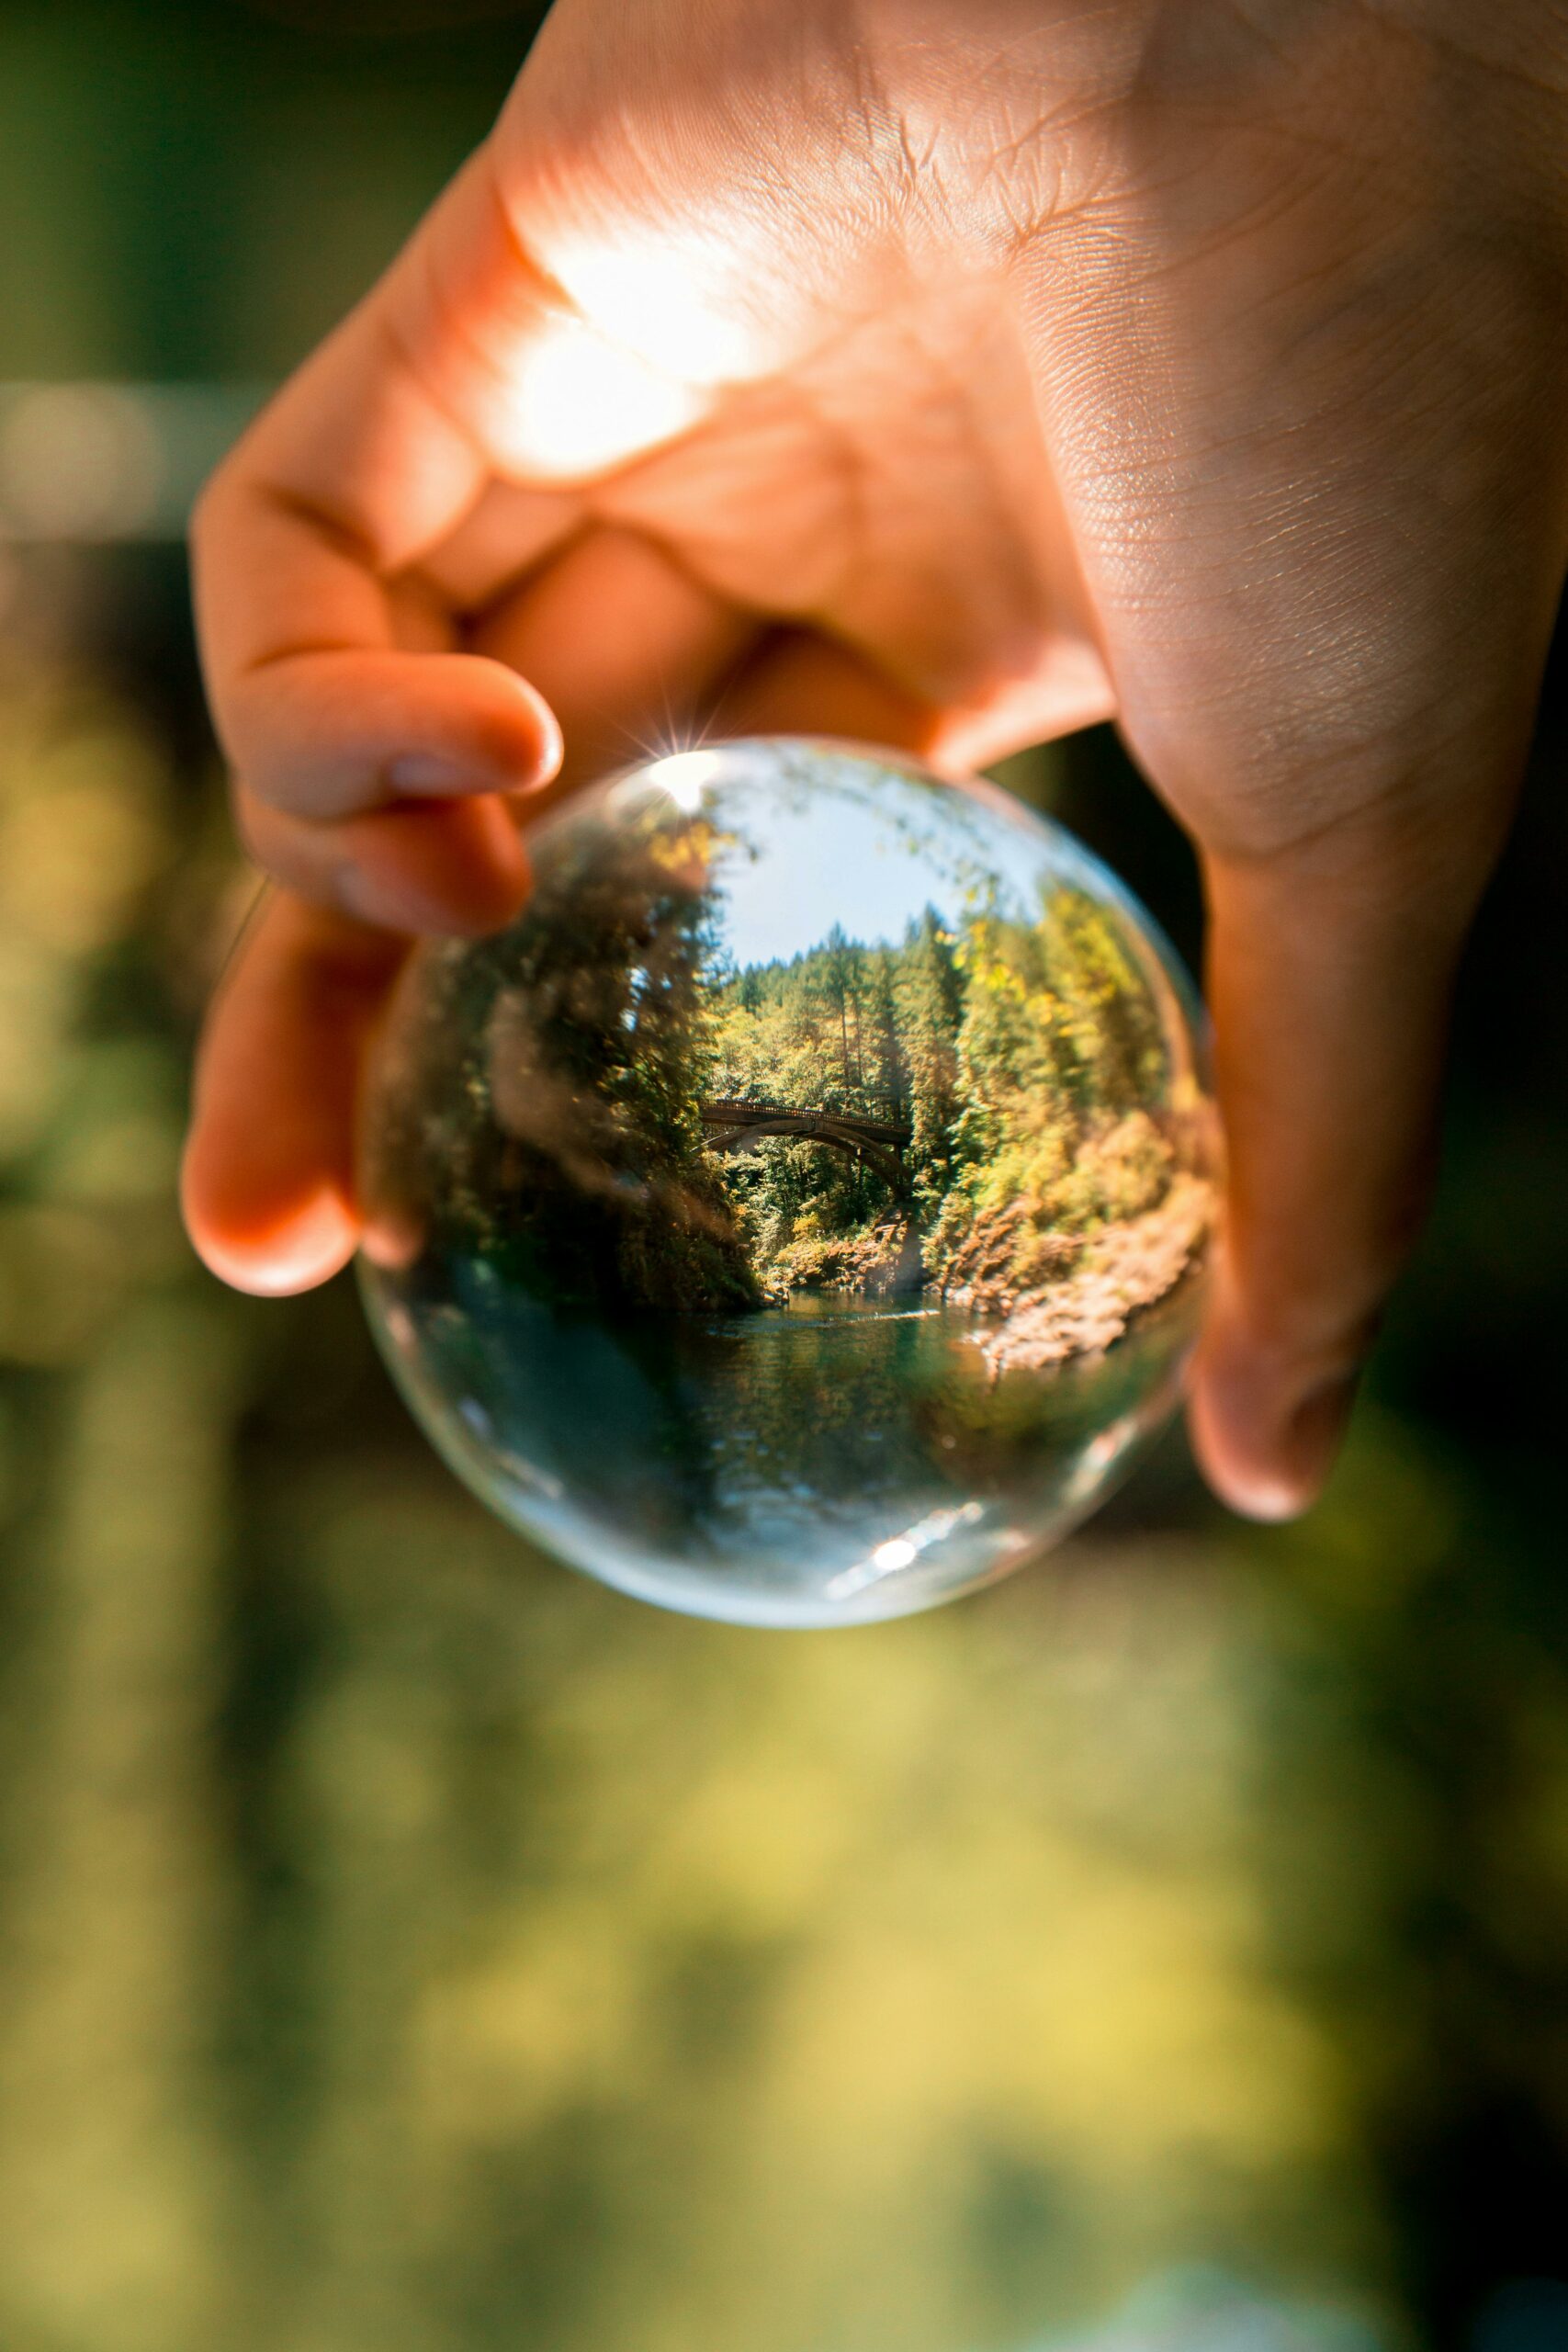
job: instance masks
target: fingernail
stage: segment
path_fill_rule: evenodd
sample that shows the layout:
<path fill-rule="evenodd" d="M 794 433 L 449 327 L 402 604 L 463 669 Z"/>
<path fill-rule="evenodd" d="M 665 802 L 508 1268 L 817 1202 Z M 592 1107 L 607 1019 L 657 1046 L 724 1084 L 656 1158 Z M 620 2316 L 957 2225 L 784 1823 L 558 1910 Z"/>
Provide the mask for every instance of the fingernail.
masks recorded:
<path fill-rule="evenodd" d="M 470 769 L 440 755 L 420 753 L 401 755 L 391 762 L 387 771 L 388 785 L 396 793 L 412 797 L 442 797 L 486 789 L 484 782 Z"/>
<path fill-rule="evenodd" d="M 400 928 L 389 911 L 382 894 L 358 868 L 350 865 L 344 867 L 333 876 L 333 888 L 339 905 L 352 919 L 372 928 L 384 931 Z"/>
<path fill-rule="evenodd" d="M 538 695 L 534 697 L 540 734 L 536 772 L 523 790 L 536 791 L 555 779 L 560 769 L 564 756 L 564 740 L 559 723 L 552 708 Z"/>
<path fill-rule="evenodd" d="M 1301 1516 L 1316 1499 L 1331 1468 L 1349 1417 L 1357 1384 L 1355 1375 L 1337 1375 L 1310 1391 L 1290 1412 L 1272 1440 L 1260 1447 L 1263 1464 L 1227 1464 L 1227 1499 L 1243 1514 L 1263 1522 L 1280 1523 Z"/>
<path fill-rule="evenodd" d="M 1206 1476 L 1223 1500 L 1244 1516 L 1271 1524 L 1293 1519 L 1310 1507 L 1328 1474 L 1350 1413 L 1358 1374 L 1337 1374 L 1314 1385 L 1292 1403 L 1280 1394 L 1278 1370 L 1262 1365 L 1244 1349 L 1214 1351 L 1198 1384 L 1193 1403 L 1193 1431 Z"/>

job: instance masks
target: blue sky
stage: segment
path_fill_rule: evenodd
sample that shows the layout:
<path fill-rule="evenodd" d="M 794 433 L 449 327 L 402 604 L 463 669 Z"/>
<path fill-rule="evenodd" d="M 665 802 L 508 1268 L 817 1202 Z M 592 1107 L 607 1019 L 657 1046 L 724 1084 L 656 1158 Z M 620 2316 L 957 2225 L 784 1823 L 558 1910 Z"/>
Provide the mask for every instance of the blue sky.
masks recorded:
<path fill-rule="evenodd" d="M 878 806 L 843 787 L 813 795 L 808 814 L 798 791 L 752 786 L 724 790 L 708 805 L 721 826 L 734 821 L 761 854 L 753 859 L 741 851 L 726 853 L 715 864 L 726 902 L 725 928 L 730 951 L 739 966 L 785 959 L 820 944 L 835 922 L 865 944 L 902 942 L 908 922 L 932 902 L 948 922 L 956 921 L 964 904 L 965 825 L 953 824 L 951 857 L 935 847 L 916 850 L 907 830 L 918 825 L 928 843 L 949 831 L 940 820 L 941 805 L 919 786 L 890 780 L 877 790 Z"/>

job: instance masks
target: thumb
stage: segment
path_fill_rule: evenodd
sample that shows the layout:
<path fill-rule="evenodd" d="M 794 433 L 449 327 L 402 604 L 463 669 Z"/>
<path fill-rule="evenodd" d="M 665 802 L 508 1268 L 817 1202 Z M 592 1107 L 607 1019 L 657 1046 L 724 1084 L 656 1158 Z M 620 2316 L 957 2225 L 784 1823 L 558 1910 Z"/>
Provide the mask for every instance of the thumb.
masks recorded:
<path fill-rule="evenodd" d="M 1210 1484 L 1233 1507 L 1259 1519 L 1289 1518 L 1312 1501 L 1333 1460 L 1384 1300 L 1422 1217 L 1429 1191 L 1450 994 L 1462 940 L 1498 843 L 1512 793 L 1503 785 L 1409 826 L 1349 817 L 1306 843 L 1258 860 L 1206 859 L 1210 910 L 1209 990 L 1215 1028 L 1216 1079 L 1230 1161 L 1226 1221 L 1190 1411 L 1194 1444 Z"/>

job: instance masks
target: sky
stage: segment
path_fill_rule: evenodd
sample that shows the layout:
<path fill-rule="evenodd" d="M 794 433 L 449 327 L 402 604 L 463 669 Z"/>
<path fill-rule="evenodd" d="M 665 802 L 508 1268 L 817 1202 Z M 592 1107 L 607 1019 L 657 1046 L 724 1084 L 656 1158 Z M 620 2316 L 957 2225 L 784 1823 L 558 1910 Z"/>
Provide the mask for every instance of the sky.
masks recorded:
<path fill-rule="evenodd" d="M 932 903 L 948 922 L 956 922 L 965 904 L 966 826 L 951 828 L 952 854 L 943 854 L 947 827 L 934 822 L 942 805 L 920 787 L 893 780 L 880 787 L 881 806 L 843 789 L 814 796 L 808 812 L 798 791 L 750 787 L 709 805 L 723 825 L 739 803 L 738 823 L 760 854 L 754 858 L 737 849 L 715 862 L 725 901 L 725 928 L 730 951 L 740 967 L 787 958 L 820 944 L 837 922 L 850 937 L 867 944 L 901 943 L 909 922 Z M 1032 873 L 1040 869 L 1040 846 L 1026 833 L 1019 840 Z M 917 823 L 924 844 L 916 848 L 912 837 Z"/>
<path fill-rule="evenodd" d="M 741 851 L 727 854 L 719 864 L 726 903 L 725 927 L 735 959 L 741 966 L 787 958 L 821 942 L 836 922 L 863 944 L 900 943 L 909 922 L 933 901 L 950 921 L 957 911 L 959 894 L 927 860 L 916 857 L 879 817 L 837 798 L 809 816 L 796 808 L 776 808 L 747 830 L 763 854 L 753 859 Z"/>

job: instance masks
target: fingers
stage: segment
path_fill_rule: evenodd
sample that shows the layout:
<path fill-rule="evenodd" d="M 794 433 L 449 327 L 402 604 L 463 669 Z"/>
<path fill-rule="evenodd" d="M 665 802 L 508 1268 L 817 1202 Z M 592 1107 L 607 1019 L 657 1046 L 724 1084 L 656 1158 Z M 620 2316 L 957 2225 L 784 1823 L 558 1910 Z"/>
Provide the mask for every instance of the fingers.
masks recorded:
<path fill-rule="evenodd" d="M 487 334 L 525 332 L 551 300 L 499 222 L 482 161 L 450 189 L 398 266 L 265 413 L 204 495 L 193 537 L 197 612 L 209 692 L 219 732 L 241 785 L 240 822 L 257 858 L 299 890 L 392 927 L 487 930 L 514 912 L 525 885 L 525 863 L 501 797 L 538 787 L 560 764 L 560 732 L 544 698 L 501 662 L 452 650 L 444 624 L 404 587 L 410 567 L 479 503 L 490 471 L 481 418 L 495 391 L 484 355 Z M 433 299 L 444 259 L 460 299 L 445 310 Z"/>
<path fill-rule="evenodd" d="M 367 922 L 410 933 L 438 933 L 480 936 L 500 928 L 518 911 L 527 890 L 528 867 L 513 808 L 496 795 L 450 802 L 412 802 L 400 808 L 322 823 L 270 808 L 241 783 L 234 790 L 236 816 L 247 848 L 255 862 L 291 890 Z"/>
<path fill-rule="evenodd" d="M 849 648 L 816 635 L 789 632 L 777 635 L 737 677 L 715 711 L 715 731 L 729 737 L 795 732 L 889 746 L 925 755 L 933 749 L 941 730 L 942 712 L 933 705 L 902 688 Z"/>
<path fill-rule="evenodd" d="M 734 663 L 758 638 L 757 623 L 689 577 L 647 539 L 608 529 L 591 534 L 546 565 L 536 578 L 506 595 L 474 623 L 476 639 L 495 659 L 472 665 L 508 678 L 500 662 L 524 664 L 539 678 L 565 720 L 570 753 L 560 777 L 563 786 L 684 741 Z M 471 799 L 426 797 L 332 819 L 277 806 L 245 779 L 234 788 L 238 820 L 252 856 L 288 887 L 367 922 L 413 932 L 484 933 L 507 921 L 523 901 L 527 865 L 516 831 L 517 808 L 494 789 Z M 423 665 L 440 667 L 441 657 L 424 656 Z"/>
<path fill-rule="evenodd" d="M 570 742 L 565 785 L 682 741 L 733 665 L 758 637 L 757 623 L 689 577 L 645 538 L 608 529 L 581 539 L 474 623 L 475 639 L 488 658 L 315 655 L 289 662 L 260 683 L 265 707 L 245 737 L 271 787 L 264 792 L 247 775 L 235 789 L 236 811 L 251 855 L 288 887 L 367 922 L 415 932 L 483 933 L 507 921 L 523 900 L 527 866 L 503 793 L 536 792 L 560 761 L 561 737 L 548 703 L 513 669 L 527 667 L 560 710 Z M 518 768 L 515 705 L 529 709 L 537 755 L 533 770 Z M 410 750 L 437 722 L 446 727 L 440 752 Z"/>
<path fill-rule="evenodd" d="M 649 538 L 632 531 L 605 526 L 592 532 L 557 557 L 533 579 L 475 619 L 471 636 L 476 648 L 534 679 L 559 718 L 566 744 L 561 786 L 675 748 L 704 720 L 731 673 L 759 642 L 759 621 L 687 572 Z"/>
<path fill-rule="evenodd" d="M 1190 1425 L 1202 1467 L 1220 1496 L 1250 1517 L 1289 1518 L 1314 1499 L 1336 1453 L 1380 1313 L 1427 1204 L 1453 972 L 1494 843 L 1473 821 L 1455 821 L 1434 861 L 1429 842 L 1345 827 L 1303 850 L 1257 861 L 1210 859 L 1209 985 L 1216 1035 L 1216 1075 L 1229 1159 L 1226 1223 L 1192 1397 Z"/>
<path fill-rule="evenodd" d="M 368 1036 L 406 951 L 405 943 L 276 892 L 265 901 L 241 942 L 209 1013 L 197 1068 L 193 1120 L 182 1173 L 182 1205 L 192 1242 L 210 1271 L 241 1290 L 278 1296 L 313 1287 L 346 1263 L 360 1237 L 354 1173 L 354 1122 L 360 1063 Z"/>
<path fill-rule="evenodd" d="M 533 790 L 555 774 L 561 758 L 560 730 L 548 707 L 532 686 L 497 663 L 466 656 L 388 651 L 309 651 L 261 664 L 231 683 L 224 711 L 226 750 L 257 799 L 306 817 L 331 820 L 411 797 Z"/>
<path fill-rule="evenodd" d="M 229 759 L 256 798 L 297 814 L 335 820 L 411 796 L 527 790 L 555 772 L 560 741 L 547 704 L 513 669 L 480 653 L 409 651 L 400 639 L 392 583 L 479 520 L 489 484 L 549 470 L 540 442 L 552 419 L 568 438 L 606 410 L 604 369 L 615 366 L 525 252 L 498 198 L 489 152 L 482 151 L 447 190 L 388 276 L 269 407 L 203 495 L 192 537 L 198 621 L 215 721 Z M 649 427 L 627 411 L 628 455 Z M 541 363 L 564 352 L 568 381 Z"/>
<path fill-rule="evenodd" d="M 894 747 L 916 753 L 944 772 L 963 775 L 1025 746 L 1044 741 L 1111 716 L 1114 701 L 1097 655 L 1065 639 L 1052 640 L 1032 677 L 1007 681 L 983 701 L 966 707 L 951 707 L 916 693 L 849 646 L 810 632 L 775 632 L 752 661 L 739 671 L 713 714 L 715 730 L 730 735 L 799 732 Z"/>
<path fill-rule="evenodd" d="M 490 469 L 480 434 L 463 406 L 463 383 L 418 292 L 454 225 L 481 239 L 491 281 L 472 290 L 494 306 L 514 292 L 494 253 L 476 174 L 456 182 L 396 267 L 302 368 L 241 443 L 202 497 L 192 533 L 197 617 L 215 722 L 231 762 L 260 797 L 302 812 L 335 817 L 407 792 L 506 787 L 526 782 L 551 756 L 550 727 L 535 696 L 497 664 L 401 650 L 388 582 L 448 535 L 479 501 Z M 452 317 L 444 340 L 462 332 Z"/>

